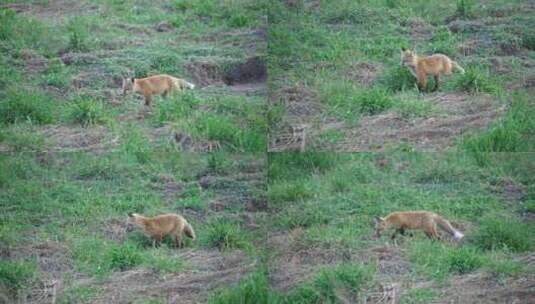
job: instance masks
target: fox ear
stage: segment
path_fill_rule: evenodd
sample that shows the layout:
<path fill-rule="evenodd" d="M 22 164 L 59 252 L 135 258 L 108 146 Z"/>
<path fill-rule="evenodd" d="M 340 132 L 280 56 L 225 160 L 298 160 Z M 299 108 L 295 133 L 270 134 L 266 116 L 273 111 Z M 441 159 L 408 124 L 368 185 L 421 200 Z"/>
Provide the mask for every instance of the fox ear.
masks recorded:
<path fill-rule="evenodd" d="M 134 213 L 130 212 L 128 214 L 129 217 L 133 217 L 134 215 Z"/>
<path fill-rule="evenodd" d="M 374 219 L 374 223 L 377 224 L 378 224 L 384 220 L 380 217 L 379 216 L 375 216 Z"/>
<path fill-rule="evenodd" d="M 130 80 L 133 84 L 134 82 L 134 78 L 130 78 Z"/>

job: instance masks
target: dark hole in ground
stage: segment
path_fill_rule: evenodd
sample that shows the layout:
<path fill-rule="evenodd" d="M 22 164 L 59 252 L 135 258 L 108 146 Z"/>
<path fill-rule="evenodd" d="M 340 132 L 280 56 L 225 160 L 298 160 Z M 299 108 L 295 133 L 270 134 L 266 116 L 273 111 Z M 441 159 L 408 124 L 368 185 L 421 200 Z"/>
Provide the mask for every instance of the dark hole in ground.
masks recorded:
<path fill-rule="evenodd" d="M 260 82 L 264 82 L 267 78 L 267 70 L 266 65 L 264 59 L 257 57 L 251 57 L 244 63 L 236 64 L 232 66 L 226 71 L 224 75 L 223 80 L 227 85 L 232 85 L 245 83 Z"/>

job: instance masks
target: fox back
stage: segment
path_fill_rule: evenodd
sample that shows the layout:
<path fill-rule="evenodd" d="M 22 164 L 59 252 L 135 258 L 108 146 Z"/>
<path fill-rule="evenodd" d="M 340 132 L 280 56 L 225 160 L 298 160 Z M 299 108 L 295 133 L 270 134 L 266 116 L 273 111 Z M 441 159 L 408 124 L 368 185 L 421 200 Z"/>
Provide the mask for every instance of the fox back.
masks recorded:
<path fill-rule="evenodd" d="M 185 230 L 184 228 L 189 225 L 183 217 L 177 214 L 165 214 L 159 215 L 155 217 L 150 218 L 134 213 L 129 213 L 129 221 L 139 227 L 142 228 L 145 233 L 152 237 L 161 237 L 169 234 L 176 233 L 181 233 Z"/>
<path fill-rule="evenodd" d="M 164 74 L 156 75 L 144 78 L 134 79 L 136 78 L 129 78 L 123 79 L 122 87 L 124 95 L 128 91 L 133 91 L 141 94 L 146 96 L 151 95 L 160 94 L 172 91 L 178 91 L 186 89 L 194 89 L 195 85 L 188 82 L 182 79 L 171 76 Z"/>
<path fill-rule="evenodd" d="M 436 229 L 437 226 L 441 228 L 452 235 L 457 239 L 463 238 L 463 234 L 453 228 L 449 222 L 437 214 L 429 211 L 410 211 L 406 212 L 393 212 L 384 218 L 376 217 L 375 220 L 375 224 L 376 236 L 380 236 L 384 231 L 391 228 L 403 230 L 406 229 L 416 229 L 423 230 L 428 236 L 433 237 L 438 236 Z"/>

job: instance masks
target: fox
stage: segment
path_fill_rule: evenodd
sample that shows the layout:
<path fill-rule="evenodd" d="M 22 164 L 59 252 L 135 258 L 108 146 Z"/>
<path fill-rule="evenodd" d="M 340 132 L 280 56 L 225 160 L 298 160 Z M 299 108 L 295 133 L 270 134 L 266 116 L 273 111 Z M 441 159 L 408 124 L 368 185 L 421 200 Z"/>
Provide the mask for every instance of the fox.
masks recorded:
<path fill-rule="evenodd" d="M 392 241 L 398 233 L 404 235 L 405 230 L 411 230 L 416 229 L 423 230 L 429 239 L 438 239 L 439 235 L 437 230 L 437 226 L 450 234 L 458 241 L 464 237 L 464 234 L 452 227 L 449 221 L 448 221 L 439 215 L 435 213 L 427 211 L 409 211 L 405 212 L 393 212 L 384 218 L 378 217 L 374 217 L 375 227 L 375 236 L 379 238 L 384 231 L 391 228 L 395 229 L 394 233 L 391 237 Z"/>
<path fill-rule="evenodd" d="M 195 85 L 183 79 L 164 74 L 156 75 L 145 78 L 123 78 L 122 84 L 123 96 L 125 96 L 129 90 L 140 94 L 144 96 L 145 103 L 146 107 L 151 105 L 153 95 L 161 95 L 165 98 L 170 92 L 177 91 L 181 91 L 185 89 L 194 89 Z"/>
<path fill-rule="evenodd" d="M 185 218 L 180 215 L 171 213 L 159 215 L 151 218 L 135 213 L 128 213 L 128 223 L 140 227 L 146 236 L 152 239 L 152 243 L 153 247 L 160 243 L 166 235 L 171 235 L 174 239 L 176 245 L 179 249 L 183 246 L 182 237 L 183 234 L 194 240 L 197 238 L 191 225 L 187 222 Z"/>
<path fill-rule="evenodd" d="M 442 54 L 434 54 L 430 56 L 419 56 L 414 52 L 403 47 L 401 50 L 401 65 L 408 68 L 412 75 L 417 78 L 417 83 L 419 91 L 423 91 L 426 87 L 428 75 L 434 75 L 435 84 L 433 91 L 438 91 L 440 74 L 451 75 L 453 70 L 459 71 L 462 75 L 466 71 L 456 62 L 451 59 L 447 56 Z"/>

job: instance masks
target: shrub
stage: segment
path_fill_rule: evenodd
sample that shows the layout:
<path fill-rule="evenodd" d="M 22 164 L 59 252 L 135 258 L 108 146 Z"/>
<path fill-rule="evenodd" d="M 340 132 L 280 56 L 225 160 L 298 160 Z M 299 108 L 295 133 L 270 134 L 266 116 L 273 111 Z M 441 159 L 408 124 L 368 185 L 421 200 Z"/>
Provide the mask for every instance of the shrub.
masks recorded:
<path fill-rule="evenodd" d="M 223 290 L 215 294 L 210 297 L 208 303 L 213 304 L 223 304 L 246 303 L 256 303 L 265 304 L 270 303 L 269 299 L 272 299 L 266 273 L 260 271 L 255 273 L 254 273 L 247 278 L 241 281 L 239 285 L 233 288 Z"/>
<path fill-rule="evenodd" d="M 197 129 L 209 139 L 228 143 L 233 144 L 239 143 L 240 136 L 241 130 L 234 122 L 227 118 L 219 115 L 208 114 L 201 119 L 197 122 Z"/>
<path fill-rule="evenodd" d="M 480 253 L 477 248 L 471 247 L 463 247 L 457 248 L 429 240 L 422 240 L 411 245 L 410 252 L 411 261 L 416 264 L 418 270 L 437 280 L 443 280 L 452 274 L 462 274 L 471 272 L 483 266 L 486 261 L 485 256 Z"/>
<path fill-rule="evenodd" d="M 389 108 L 393 105 L 392 99 L 389 92 L 383 89 L 371 89 L 362 91 L 351 99 L 353 103 L 357 104 L 360 112 L 372 115 L 379 113 Z"/>
<path fill-rule="evenodd" d="M 20 262 L 6 261 L 2 260 L 0 263 L 0 285 L 5 288 L 9 292 L 13 294 L 11 295 L 16 295 L 20 290 L 28 288 L 30 283 L 36 274 L 36 266 L 34 263 L 26 262 Z"/>
<path fill-rule="evenodd" d="M 213 172 L 217 174 L 224 174 L 229 171 L 232 165 L 232 163 L 229 159 L 228 155 L 224 153 L 220 152 L 215 152 L 217 153 L 211 153 L 208 157 L 208 168 Z"/>
<path fill-rule="evenodd" d="M 456 15 L 461 18 L 466 19 L 472 18 L 475 17 L 474 9 L 474 5 L 475 5 L 473 0 L 457 0 L 456 5 Z"/>
<path fill-rule="evenodd" d="M 465 149 L 471 152 L 476 156 L 483 156 L 483 154 L 490 152 L 517 152 L 532 151 L 534 147 L 532 136 L 532 131 L 535 127 L 535 119 L 533 119 L 535 112 L 535 108 L 529 104 L 527 96 L 516 95 L 513 99 L 512 105 L 504 119 L 494 124 L 485 132 L 476 136 L 464 138 L 462 143 Z"/>
<path fill-rule="evenodd" d="M 151 147 L 149 142 L 142 130 L 137 127 L 131 126 L 123 131 L 123 136 L 122 147 L 125 153 L 134 157 L 135 160 L 140 163 L 146 163 L 150 160 L 151 154 Z"/>
<path fill-rule="evenodd" d="M 109 264 L 110 269 L 114 269 L 122 271 L 129 269 L 141 264 L 143 261 L 143 257 L 140 253 L 138 247 L 128 244 L 123 245 L 112 246 L 107 253 L 107 257 Z"/>
<path fill-rule="evenodd" d="M 446 262 L 449 268 L 449 272 L 463 274 L 471 272 L 479 268 L 483 265 L 483 261 L 481 256 L 479 252 L 473 248 L 467 247 L 462 247 L 457 250 L 450 250 L 446 258 Z"/>
<path fill-rule="evenodd" d="M 74 51 L 81 51 L 81 52 L 89 50 L 89 43 L 88 39 L 89 37 L 88 24 L 83 19 L 79 17 L 75 17 L 68 22 L 67 28 L 69 40 L 68 49 Z"/>
<path fill-rule="evenodd" d="M 502 90 L 500 86 L 496 79 L 492 78 L 488 70 L 484 70 L 480 68 L 471 66 L 473 67 L 467 67 L 465 73 L 457 77 L 455 81 L 454 86 L 459 90 L 471 93 L 487 92 L 488 93 L 498 93 Z"/>
<path fill-rule="evenodd" d="M 294 179 L 299 176 L 304 176 L 315 173 L 322 173 L 333 167 L 337 163 L 338 157 L 337 155 L 330 153 L 315 152 L 313 153 L 308 152 L 300 153 L 293 152 L 291 153 L 272 153 L 268 154 L 269 160 L 268 175 L 268 179 L 272 180 L 283 179 Z"/>
<path fill-rule="evenodd" d="M 293 229 L 299 227 L 308 227 L 319 224 L 326 224 L 330 221 L 330 216 L 319 207 L 309 204 L 305 206 L 293 207 L 287 207 L 283 208 L 279 214 L 279 222 L 282 227 L 289 229 Z"/>
<path fill-rule="evenodd" d="M 227 220 L 223 219 L 218 219 L 208 224 L 206 228 L 205 243 L 210 247 L 217 248 L 221 250 L 236 249 L 245 248 L 249 246 L 246 240 L 245 233 L 238 224 L 232 223 Z"/>
<path fill-rule="evenodd" d="M 70 121 L 80 124 L 85 127 L 91 125 L 107 122 L 107 117 L 104 108 L 103 103 L 99 101 L 83 97 L 78 98 L 69 104 L 68 116 Z"/>
<path fill-rule="evenodd" d="M 55 101 L 50 97 L 42 93 L 35 91 L 18 90 L 10 87 L 3 98 L 5 100 L 0 103 L 0 122 L 7 124 L 11 124 L 20 121 L 28 121 L 39 124 L 46 124 L 51 123 L 55 120 L 52 114 L 54 111 Z"/>
<path fill-rule="evenodd" d="M 524 31 L 522 34 L 522 45 L 526 48 L 530 50 L 535 50 L 535 33 L 534 33 L 531 31 Z"/>
<path fill-rule="evenodd" d="M 161 124 L 171 121 L 178 121 L 186 118 L 192 115 L 192 113 L 199 105 L 200 101 L 193 93 L 189 92 L 185 92 L 180 94 L 176 94 L 171 98 L 165 99 L 158 103 L 156 103 L 156 115 L 157 121 Z"/>
<path fill-rule="evenodd" d="M 385 71 L 380 77 L 378 81 L 382 86 L 392 91 L 401 91 L 415 88 L 416 83 L 416 79 L 410 72 L 407 68 L 397 65 Z"/>
<path fill-rule="evenodd" d="M 533 236 L 535 232 L 533 228 L 527 224 L 518 221 L 510 218 L 495 215 L 497 216 L 488 216 L 482 219 L 478 230 L 473 237 L 473 243 L 479 247 L 486 250 L 505 249 L 515 252 L 523 252 L 531 250 L 535 240 Z"/>
<path fill-rule="evenodd" d="M 313 195 L 313 191 L 307 188 L 304 181 L 294 181 L 293 183 L 283 182 L 272 184 L 269 188 L 267 193 L 269 201 L 275 204 L 283 202 L 291 202 L 300 200 L 308 198 Z"/>
<path fill-rule="evenodd" d="M 373 279 L 373 269 L 368 266 L 364 266 L 357 264 L 341 264 L 331 268 L 322 269 L 317 277 L 311 282 L 305 283 L 299 287 L 293 292 L 286 296 L 281 302 L 284 303 L 338 303 L 340 294 L 348 295 L 355 299 L 358 292 L 369 282 Z"/>

